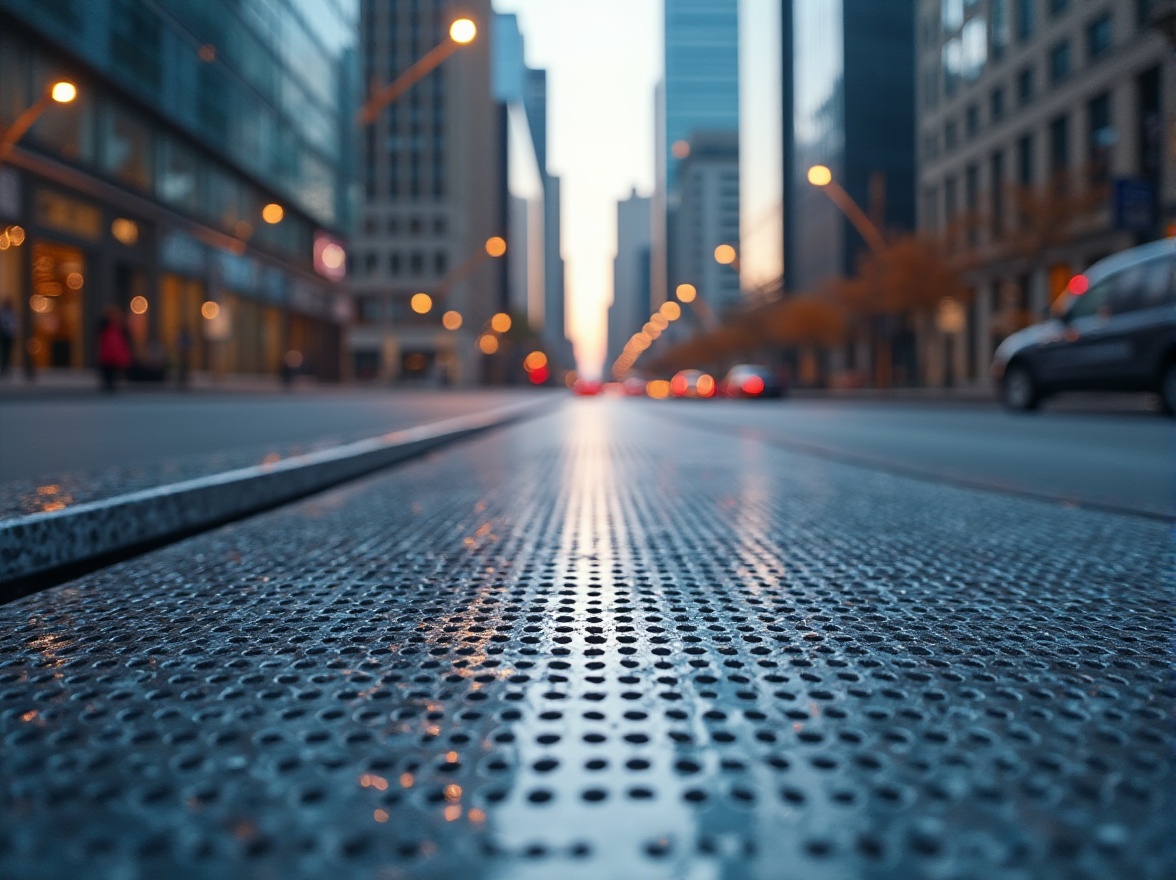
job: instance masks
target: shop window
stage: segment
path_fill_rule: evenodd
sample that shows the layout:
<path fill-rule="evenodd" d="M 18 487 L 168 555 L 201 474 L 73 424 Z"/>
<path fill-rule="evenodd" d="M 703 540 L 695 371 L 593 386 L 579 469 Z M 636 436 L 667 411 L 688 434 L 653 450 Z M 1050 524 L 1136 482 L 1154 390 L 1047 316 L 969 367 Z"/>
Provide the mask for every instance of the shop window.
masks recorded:
<path fill-rule="evenodd" d="M 152 158 L 152 131 L 148 124 L 135 114 L 121 107 L 114 106 L 107 108 L 102 128 L 101 149 L 101 167 L 112 176 L 125 183 L 143 190 L 150 190 L 153 177 Z"/>
<path fill-rule="evenodd" d="M 78 249 L 54 243 L 38 242 L 31 246 L 32 280 L 29 302 L 31 321 L 27 350 L 33 365 L 39 368 L 53 367 L 80 368 L 84 366 L 84 304 L 88 285 L 87 268 L 83 253 Z"/>
<path fill-rule="evenodd" d="M 166 138 L 161 143 L 159 166 L 156 185 L 157 194 L 162 201 L 191 211 L 199 211 L 199 176 L 200 160 L 195 153 L 174 139 Z"/>

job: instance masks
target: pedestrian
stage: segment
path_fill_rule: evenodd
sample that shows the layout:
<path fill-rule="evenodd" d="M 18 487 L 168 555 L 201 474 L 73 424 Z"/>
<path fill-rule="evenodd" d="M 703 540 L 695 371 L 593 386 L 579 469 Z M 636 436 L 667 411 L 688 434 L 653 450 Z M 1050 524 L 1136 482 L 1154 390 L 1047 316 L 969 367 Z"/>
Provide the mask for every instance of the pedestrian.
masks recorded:
<path fill-rule="evenodd" d="M 11 299 L 6 299 L 0 307 L 0 378 L 6 376 L 9 369 L 12 351 L 17 332 L 17 316 Z"/>
<path fill-rule="evenodd" d="M 98 329 L 98 365 L 101 373 L 103 390 L 112 393 L 116 390 L 116 381 L 119 374 L 124 372 L 131 366 L 132 356 L 129 336 L 121 310 L 116 305 L 108 305 Z"/>

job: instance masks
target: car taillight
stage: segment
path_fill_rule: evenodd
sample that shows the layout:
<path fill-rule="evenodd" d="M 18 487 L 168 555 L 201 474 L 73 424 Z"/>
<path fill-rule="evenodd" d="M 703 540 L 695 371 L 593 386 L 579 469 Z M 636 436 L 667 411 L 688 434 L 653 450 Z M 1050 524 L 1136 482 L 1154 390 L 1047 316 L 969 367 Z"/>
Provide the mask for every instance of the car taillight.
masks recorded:
<path fill-rule="evenodd" d="M 752 376 L 744 380 L 741 387 L 744 394 L 755 396 L 761 394 L 765 388 L 765 384 L 763 379 L 757 376 Z"/>
<path fill-rule="evenodd" d="M 688 388 L 688 382 L 686 378 L 682 376 L 675 376 L 670 383 L 670 391 L 676 396 L 681 396 L 685 394 Z"/>

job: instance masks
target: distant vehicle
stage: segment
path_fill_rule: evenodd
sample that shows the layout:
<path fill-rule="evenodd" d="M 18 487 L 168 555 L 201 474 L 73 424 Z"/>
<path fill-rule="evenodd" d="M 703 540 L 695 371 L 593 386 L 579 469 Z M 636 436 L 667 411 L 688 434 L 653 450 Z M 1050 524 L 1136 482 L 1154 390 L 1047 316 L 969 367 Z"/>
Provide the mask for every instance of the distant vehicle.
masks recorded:
<path fill-rule="evenodd" d="M 783 398 L 784 388 L 770 369 L 759 365 L 742 364 L 732 368 L 720 384 L 720 393 L 724 396 L 732 398 Z"/>
<path fill-rule="evenodd" d="M 644 396 L 646 392 L 647 381 L 639 376 L 631 376 L 626 377 L 622 382 L 624 396 Z"/>
<path fill-rule="evenodd" d="M 1072 279 L 1052 318 L 1012 334 L 996 349 L 992 369 L 1003 403 L 1012 410 L 1025 411 L 1034 409 L 1050 394 L 1077 390 L 1158 392 L 1164 412 L 1176 414 L 1176 239 L 1169 239 L 1126 250 L 1100 261 Z"/>
<path fill-rule="evenodd" d="M 602 393 L 603 385 L 602 381 L 579 378 L 575 380 L 572 389 L 573 393 L 577 396 L 596 396 Z"/>
<path fill-rule="evenodd" d="M 671 394 L 675 397 L 682 398 L 713 398 L 717 390 L 714 378 L 703 371 L 690 369 L 681 371 L 675 374 L 670 383 Z"/>

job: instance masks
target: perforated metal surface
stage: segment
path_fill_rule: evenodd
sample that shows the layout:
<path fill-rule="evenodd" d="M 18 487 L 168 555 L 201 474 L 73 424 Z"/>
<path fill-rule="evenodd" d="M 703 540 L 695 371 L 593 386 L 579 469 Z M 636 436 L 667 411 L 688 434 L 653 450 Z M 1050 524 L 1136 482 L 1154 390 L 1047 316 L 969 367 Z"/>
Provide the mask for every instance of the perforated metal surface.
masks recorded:
<path fill-rule="evenodd" d="M 1176 865 L 1169 650 L 1173 631 L 1166 528 L 1147 522 L 903 480 L 667 424 L 641 406 L 590 401 L 301 504 L 185 542 L 0 610 L 0 877 L 676 877 L 1170 878 Z"/>

